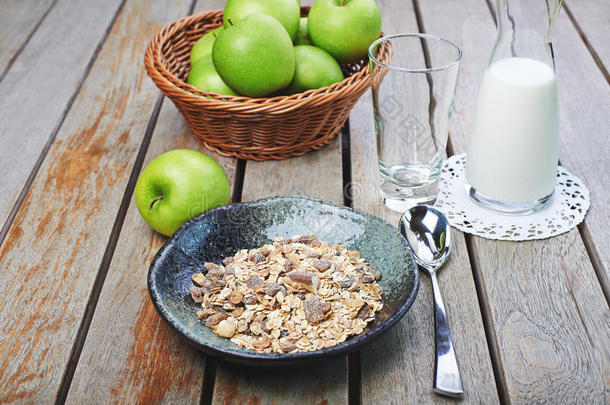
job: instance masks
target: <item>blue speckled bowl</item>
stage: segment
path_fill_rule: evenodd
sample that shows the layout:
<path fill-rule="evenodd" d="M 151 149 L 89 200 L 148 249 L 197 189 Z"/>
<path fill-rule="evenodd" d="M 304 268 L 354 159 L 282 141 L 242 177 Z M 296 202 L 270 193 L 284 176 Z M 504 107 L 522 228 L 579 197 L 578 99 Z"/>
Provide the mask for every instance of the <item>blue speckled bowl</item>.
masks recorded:
<path fill-rule="evenodd" d="M 391 327 L 404 316 L 414 300 L 418 291 L 419 277 L 417 267 L 407 243 L 396 228 L 376 217 L 356 210 L 319 200 L 302 197 L 276 197 L 251 202 L 234 204 L 206 212 L 183 225 L 165 244 L 158 252 L 151 265 L 148 276 L 148 286 L 151 299 L 162 318 L 187 339 L 192 345 L 209 354 L 231 361 L 260 366 L 293 365 L 340 355 L 356 350 L 369 343 Z M 191 276 L 202 269 L 203 263 L 207 261 L 218 263 L 225 257 L 233 255 L 240 249 L 258 247 L 271 241 L 272 237 L 277 235 L 287 237 L 314 233 L 320 240 L 332 243 L 344 243 L 349 249 L 359 251 L 364 258 L 375 265 L 383 275 L 380 281 L 383 292 L 384 307 L 363 333 L 333 347 L 316 351 L 281 354 L 274 353 L 268 354 L 251 351 L 216 335 L 197 318 L 196 311 L 201 307 L 190 298 L 189 289 L 192 285 Z"/>

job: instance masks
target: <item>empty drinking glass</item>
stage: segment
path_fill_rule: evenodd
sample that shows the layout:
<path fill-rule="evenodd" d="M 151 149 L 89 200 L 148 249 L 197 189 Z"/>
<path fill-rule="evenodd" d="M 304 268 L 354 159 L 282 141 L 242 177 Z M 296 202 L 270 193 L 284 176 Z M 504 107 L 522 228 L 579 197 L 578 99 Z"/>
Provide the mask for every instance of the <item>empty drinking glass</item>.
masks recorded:
<path fill-rule="evenodd" d="M 447 40 L 427 34 L 398 34 L 381 38 L 373 43 L 369 49 L 370 68 L 373 79 L 372 90 L 379 170 L 381 178 L 381 194 L 383 203 L 392 210 L 403 211 L 417 204 L 435 202 L 441 168 L 445 158 L 450 114 L 462 52 L 459 47 Z M 390 63 L 381 62 L 381 52 L 391 52 Z"/>

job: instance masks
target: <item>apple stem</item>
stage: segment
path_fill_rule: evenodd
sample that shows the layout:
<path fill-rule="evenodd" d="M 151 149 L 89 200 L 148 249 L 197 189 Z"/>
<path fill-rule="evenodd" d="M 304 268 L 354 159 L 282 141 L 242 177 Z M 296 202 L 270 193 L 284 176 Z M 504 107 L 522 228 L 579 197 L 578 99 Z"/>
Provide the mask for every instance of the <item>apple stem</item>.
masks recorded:
<path fill-rule="evenodd" d="M 151 212 L 155 203 L 164 199 L 164 197 L 165 196 L 161 195 L 157 197 L 151 202 L 149 209 Z"/>
<path fill-rule="evenodd" d="M 228 18 L 228 21 L 231 26 L 233 26 L 233 24 L 230 18 Z"/>

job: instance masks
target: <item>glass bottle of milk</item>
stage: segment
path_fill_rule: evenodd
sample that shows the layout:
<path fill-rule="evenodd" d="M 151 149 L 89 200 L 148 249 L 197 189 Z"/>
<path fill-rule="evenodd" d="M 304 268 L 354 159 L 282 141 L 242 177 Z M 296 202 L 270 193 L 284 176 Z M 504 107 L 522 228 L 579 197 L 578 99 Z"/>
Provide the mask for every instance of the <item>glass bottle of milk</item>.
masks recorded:
<path fill-rule="evenodd" d="M 551 199 L 555 189 L 559 131 L 557 82 L 550 32 L 561 5 L 561 0 L 497 0 L 496 6 L 498 30 L 498 38 L 481 85 L 473 126 L 469 134 L 466 170 L 467 188 L 469 195 L 479 203 L 489 208 L 506 213 L 529 213 L 544 207 Z"/>

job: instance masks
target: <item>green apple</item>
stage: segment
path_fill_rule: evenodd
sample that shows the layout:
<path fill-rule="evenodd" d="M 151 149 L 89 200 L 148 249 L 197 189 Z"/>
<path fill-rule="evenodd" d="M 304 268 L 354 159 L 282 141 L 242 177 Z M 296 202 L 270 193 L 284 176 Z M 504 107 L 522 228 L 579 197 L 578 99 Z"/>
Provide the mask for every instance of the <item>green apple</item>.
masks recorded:
<path fill-rule="evenodd" d="M 212 50 L 213 44 L 217 36 L 225 27 L 221 26 L 203 35 L 200 39 L 196 41 L 191 50 L 190 56 L 190 60 L 192 67 L 198 59 L 207 54 L 211 54 Z"/>
<path fill-rule="evenodd" d="M 205 91 L 218 93 L 224 95 L 237 95 L 222 79 L 217 72 L 214 65 L 211 54 L 206 54 L 197 60 L 197 61 L 191 69 L 188 76 L 187 82 L 193 86 Z"/>
<path fill-rule="evenodd" d="M 292 42 L 285 29 L 275 18 L 265 15 L 251 15 L 242 19 L 219 34 L 214 43 L 212 54 L 215 67 L 218 73 L 227 85 L 241 95 L 252 97 L 262 97 L 286 87 L 292 79 L 295 67 L 294 54 Z"/>
<path fill-rule="evenodd" d="M 231 24 L 235 24 L 243 18 L 250 15 L 261 14 L 272 16 L 278 20 L 284 27 L 292 40 L 295 38 L 299 24 L 300 14 L 299 2 L 295 0 L 228 0 L 225 6 L 223 14 L 223 20 L 225 28 L 228 28 Z"/>
<path fill-rule="evenodd" d="M 194 150 L 176 149 L 162 154 L 153 159 L 142 172 L 136 184 L 135 193 L 136 204 L 139 211 L 147 223 L 158 232 L 170 237 L 180 226 L 195 216 L 210 209 L 225 205 L 229 203 L 230 189 L 228 179 L 221 166 L 209 156 Z"/>
<path fill-rule="evenodd" d="M 296 68 L 293 80 L 286 90 L 287 93 L 292 94 L 302 92 L 311 89 L 315 89 L 331 85 L 339 81 L 343 80 L 344 76 L 338 63 L 328 52 L 314 46 L 306 45 L 294 46 Z"/>
<path fill-rule="evenodd" d="M 296 36 L 294 43 L 296 45 L 314 45 L 309 36 L 307 25 L 308 26 L 307 17 L 301 17 L 300 21 Z"/>
<path fill-rule="evenodd" d="M 375 0 L 316 0 L 310 10 L 308 17 L 308 29 L 310 37 L 315 45 L 327 51 L 341 63 L 358 61 L 366 56 L 368 48 L 381 34 L 381 13 Z"/>

